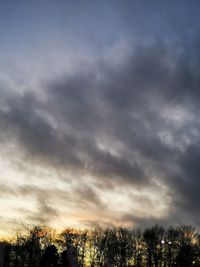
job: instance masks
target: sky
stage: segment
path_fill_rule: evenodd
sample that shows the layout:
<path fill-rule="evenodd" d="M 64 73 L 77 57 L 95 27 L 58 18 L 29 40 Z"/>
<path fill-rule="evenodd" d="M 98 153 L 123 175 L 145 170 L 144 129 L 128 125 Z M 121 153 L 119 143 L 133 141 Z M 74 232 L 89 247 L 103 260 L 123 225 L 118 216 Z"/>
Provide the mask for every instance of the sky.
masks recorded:
<path fill-rule="evenodd" d="M 24 1 L 0 0 L 0 7 L 0 156 L 0 236 L 10 234 L 22 224 L 43 224 L 60 229 L 67 227 L 90 228 L 98 224 L 104 226 L 121 225 L 129 227 L 145 227 L 155 224 L 167 225 L 192 224 L 199 228 L 200 194 L 200 88 L 200 18 L 199 14 L 200 2 L 196 0 L 156 1 L 80 0 L 44 0 Z"/>

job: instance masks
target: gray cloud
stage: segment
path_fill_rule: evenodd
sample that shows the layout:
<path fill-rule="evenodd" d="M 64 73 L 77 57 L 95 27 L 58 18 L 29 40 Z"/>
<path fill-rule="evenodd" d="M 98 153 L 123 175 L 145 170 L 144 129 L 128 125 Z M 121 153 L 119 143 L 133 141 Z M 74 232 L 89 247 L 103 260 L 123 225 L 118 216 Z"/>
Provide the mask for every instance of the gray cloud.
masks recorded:
<path fill-rule="evenodd" d="M 38 197 L 37 202 L 38 200 L 38 205 L 36 213 L 35 211 L 29 212 L 26 211 L 26 218 L 30 221 L 32 222 L 33 221 L 37 223 L 44 224 L 48 225 L 52 220 L 59 217 L 59 211 L 57 208 L 53 208 L 47 201 L 45 198 L 46 197 L 40 196 L 42 197 Z"/>
<path fill-rule="evenodd" d="M 165 221 L 173 222 L 188 220 L 192 217 L 192 222 L 199 225 L 198 212 L 200 206 L 198 190 L 199 186 L 199 161 L 200 150 L 199 129 L 200 125 L 198 115 L 199 111 L 199 55 L 198 46 L 194 42 L 190 51 L 178 48 L 174 46 L 168 47 L 160 41 L 152 45 L 141 46 L 131 52 L 125 63 L 114 66 L 105 60 L 85 70 L 81 69 L 72 75 L 64 77 L 54 81 L 47 81 L 45 91 L 45 97 L 42 101 L 36 94 L 31 93 L 6 97 L 6 101 L 0 110 L 0 120 L 1 140 L 6 143 L 14 140 L 31 161 L 49 168 L 54 168 L 58 166 L 66 170 L 74 171 L 79 170 L 80 175 L 91 175 L 96 184 L 103 186 L 128 186 L 141 189 L 152 185 L 155 178 L 168 187 L 170 195 L 176 210 L 176 217 L 173 211 L 166 215 Z M 85 185 L 79 188 L 76 193 L 88 202 L 94 202 L 99 210 L 104 206 L 93 190 Z M 46 202 L 45 197 L 38 194 L 38 217 L 42 214 L 52 217 L 57 216 L 57 211 Z M 144 224 L 144 218 L 138 218 L 128 213 L 124 220 L 137 222 Z M 43 215 L 38 220 L 45 222 Z M 154 221 L 154 217 L 148 219 Z"/>

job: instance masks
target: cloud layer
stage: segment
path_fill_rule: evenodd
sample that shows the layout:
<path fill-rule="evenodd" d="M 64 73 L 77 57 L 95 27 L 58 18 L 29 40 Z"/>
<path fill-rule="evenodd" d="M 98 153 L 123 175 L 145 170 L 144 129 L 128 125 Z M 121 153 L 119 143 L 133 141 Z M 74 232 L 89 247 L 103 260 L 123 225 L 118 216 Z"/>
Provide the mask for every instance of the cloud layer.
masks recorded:
<path fill-rule="evenodd" d="M 112 194 L 117 189 L 120 195 L 127 187 L 130 197 L 126 203 L 122 200 L 123 205 L 130 206 L 129 213 L 120 212 L 119 220 L 138 222 L 144 224 L 147 219 L 171 222 L 191 222 L 198 225 L 199 195 L 199 120 L 198 116 L 199 110 L 198 101 L 199 97 L 198 50 L 194 50 L 185 58 L 185 53 L 170 49 L 163 44 L 157 43 L 151 45 L 141 46 L 128 51 L 129 56 L 122 58 L 120 63 L 114 65 L 106 60 L 102 60 L 94 65 L 78 69 L 73 74 L 63 75 L 59 79 L 47 81 L 43 89 L 44 96 L 40 98 L 38 94 L 29 91 L 21 94 L 13 93 L 9 95 L 2 91 L 2 102 L 0 114 L 1 139 L 4 144 L 14 143 L 16 147 L 28 160 L 29 164 L 38 165 L 44 168 L 53 169 L 59 169 L 72 175 L 66 181 L 75 179 L 77 189 L 71 189 L 81 196 L 79 206 L 94 203 L 97 214 L 105 206 L 111 215 L 110 207 L 112 203 L 102 197 L 101 190 L 107 190 Z M 38 210 L 35 214 L 27 216 L 31 218 L 38 218 L 39 222 L 44 222 L 59 215 L 59 204 L 54 203 L 52 207 L 46 202 L 50 197 L 49 192 L 39 186 L 33 190 L 37 196 Z M 137 214 L 128 214 L 134 211 L 134 201 L 138 210 L 143 208 L 137 200 L 136 192 L 142 193 L 141 204 L 147 199 L 146 206 L 148 216 L 143 215 L 139 219 Z M 62 198 L 63 192 L 51 192 L 52 198 L 55 194 Z M 154 198 L 156 191 L 160 191 L 164 194 Z M 28 192 L 18 188 L 19 194 L 24 194 Z M 65 182 L 65 178 L 58 175 L 57 179 Z M 152 214 L 148 214 L 148 208 L 152 205 Z M 75 197 L 71 195 L 69 202 L 73 202 Z M 4 193 L 11 194 L 9 187 Z M 148 195 L 142 194 L 148 189 Z M 157 206 L 157 214 L 153 213 Z"/>
<path fill-rule="evenodd" d="M 55 65 L 51 66 L 44 60 L 38 69 L 34 62 L 30 74 L 25 77 L 21 70 L 15 73 L 18 79 L 7 73 L 0 85 L 0 140 L 2 149 L 0 166 L 2 164 L 0 198 L 6 204 L 0 213 L 10 226 L 14 220 L 51 224 L 58 227 L 67 224 L 82 226 L 91 226 L 98 222 L 106 225 L 119 224 L 126 224 L 130 226 L 143 226 L 152 223 L 172 224 L 177 223 L 190 223 L 200 226 L 198 212 L 200 208 L 199 193 L 200 126 L 199 113 L 200 86 L 199 67 L 200 56 L 199 49 L 199 39 L 196 22 L 184 17 L 181 21 L 187 30 L 181 30 L 175 37 L 171 23 L 164 24 L 154 30 L 151 37 L 148 32 L 147 21 L 136 16 L 133 20 L 125 5 L 120 14 L 117 4 L 114 10 L 110 8 L 112 33 L 115 20 L 121 28 L 121 35 L 107 37 L 108 31 L 104 32 L 96 20 L 100 41 L 97 37 L 85 39 L 81 33 L 76 39 L 74 50 L 70 42 L 69 57 L 64 53 L 56 51 L 57 61 L 51 59 Z M 151 6 L 145 6 L 144 12 L 148 20 L 154 12 Z M 142 25 L 143 20 L 145 30 L 131 25 Z M 180 25 L 176 20 L 173 24 L 179 29 Z M 166 23 L 170 17 L 164 14 Z M 90 25 L 89 29 L 92 33 L 94 28 Z M 84 24 L 89 25 L 89 20 L 85 20 Z M 6 216 L 6 208 L 11 210 Z M 155 21 L 160 20 L 158 14 Z M 141 11 L 138 5 L 135 9 Z M 162 29 L 167 34 L 160 33 Z M 190 42 L 185 38 L 190 36 Z M 43 57 L 48 57 L 45 51 Z M 182 9 L 181 14 L 186 14 Z M 23 84 L 23 89 L 18 88 Z M 21 205 L 25 201 L 25 206 Z"/>

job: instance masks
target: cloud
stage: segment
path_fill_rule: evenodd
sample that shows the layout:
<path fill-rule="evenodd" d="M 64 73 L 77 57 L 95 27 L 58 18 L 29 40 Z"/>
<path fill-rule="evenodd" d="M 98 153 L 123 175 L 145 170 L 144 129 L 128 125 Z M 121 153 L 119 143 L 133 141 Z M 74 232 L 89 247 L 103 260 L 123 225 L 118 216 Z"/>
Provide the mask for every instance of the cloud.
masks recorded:
<path fill-rule="evenodd" d="M 155 180 L 169 189 L 164 193 L 171 198 L 175 209 L 168 209 L 166 216 L 159 220 L 168 222 L 192 220 L 192 223 L 198 224 L 199 197 L 198 193 L 199 183 L 199 129 L 200 124 L 198 116 L 199 108 L 199 56 L 198 47 L 195 42 L 191 51 L 180 49 L 172 45 L 168 47 L 165 43 L 157 42 L 153 44 L 142 45 L 132 50 L 130 45 L 129 57 L 125 58 L 122 64 L 114 64 L 104 59 L 86 68 L 80 67 L 72 74 L 63 76 L 56 80 L 48 79 L 43 92 L 45 96 L 41 99 L 37 93 L 12 94 L 10 97 L 1 92 L 6 100 L 1 106 L 0 113 L 0 126 L 2 145 L 11 142 L 17 143 L 17 148 L 25 154 L 30 163 L 52 169 L 60 168 L 71 173 L 79 172 L 79 178 L 71 177 L 81 186 L 67 197 L 72 201 L 80 200 L 83 205 L 95 204 L 96 209 L 109 208 L 93 188 L 95 186 L 103 190 L 108 189 L 129 187 L 134 191 L 155 188 Z M 28 218 L 34 218 L 42 222 L 46 222 L 46 218 L 58 216 L 57 210 L 48 203 L 45 189 L 41 191 L 37 189 L 37 195 L 38 211 Z M 143 224 L 148 218 L 140 218 L 131 214 L 122 214 L 123 220 Z M 80 184 L 81 177 L 91 177 L 91 186 Z M 176 116 L 169 110 L 178 110 L 179 122 L 173 120 Z M 148 220 L 157 221 L 156 216 L 152 215 Z M 57 197 L 63 193 L 56 192 Z M 166 202 L 163 197 L 160 202 Z"/>
<path fill-rule="evenodd" d="M 37 202 L 38 200 L 38 204 L 37 211 L 35 212 L 30 212 L 30 210 L 28 214 L 26 214 L 26 219 L 27 219 L 32 222 L 35 222 L 41 224 L 46 224 L 46 225 L 50 223 L 54 219 L 59 218 L 59 211 L 55 208 L 54 208 L 49 204 L 47 202 L 45 198 L 43 197 L 38 197 Z"/>

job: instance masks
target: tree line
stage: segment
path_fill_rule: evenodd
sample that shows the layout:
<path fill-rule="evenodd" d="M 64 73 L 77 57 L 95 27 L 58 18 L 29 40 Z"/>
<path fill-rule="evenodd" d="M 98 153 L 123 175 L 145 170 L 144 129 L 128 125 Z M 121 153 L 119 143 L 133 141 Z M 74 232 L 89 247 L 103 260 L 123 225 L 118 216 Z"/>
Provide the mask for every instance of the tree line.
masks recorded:
<path fill-rule="evenodd" d="M 59 233 L 52 229 L 45 226 L 36 225 L 32 226 L 27 226 L 16 232 L 11 241 L 7 241 L 0 244 L 4 244 L 4 267 L 57 267 L 68 266 L 68 257 L 75 258 L 77 266 L 82 267 L 104 267 L 108 266 L 119 267 L 183 267 L 200 266 L 200 233 L 193 227 L 184 225 L 165 229 L 161 226 L 156 225 L 143 230 L 137 229 L 132 230 L 125 227 L 117 227 L 107 228 L 97 227 L 92 230 L 79 230 L 72 228 L 68 228 Z"/>

